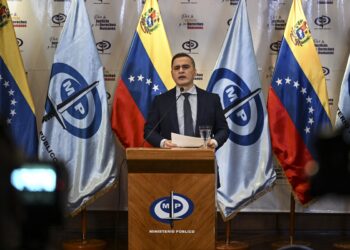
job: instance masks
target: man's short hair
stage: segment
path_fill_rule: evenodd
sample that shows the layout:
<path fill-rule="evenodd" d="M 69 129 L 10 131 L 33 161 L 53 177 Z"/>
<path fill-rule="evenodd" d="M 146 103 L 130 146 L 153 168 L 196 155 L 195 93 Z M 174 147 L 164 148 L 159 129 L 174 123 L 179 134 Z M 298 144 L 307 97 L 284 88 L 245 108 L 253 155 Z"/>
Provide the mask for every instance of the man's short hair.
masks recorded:
<path fill-rule="evenodd" d="M 175 59 L 182 57 L 186 57 L 190 58 L 191 62 L 192 62 L 192 66 L 195 68 L 196 68 L 195 66 L 195 62 L 193 58 L 188 54 L 184 53 L 178 53 L 174 55 L 171 62 L 171 66 L 173 66 L 173 63 Z"/>

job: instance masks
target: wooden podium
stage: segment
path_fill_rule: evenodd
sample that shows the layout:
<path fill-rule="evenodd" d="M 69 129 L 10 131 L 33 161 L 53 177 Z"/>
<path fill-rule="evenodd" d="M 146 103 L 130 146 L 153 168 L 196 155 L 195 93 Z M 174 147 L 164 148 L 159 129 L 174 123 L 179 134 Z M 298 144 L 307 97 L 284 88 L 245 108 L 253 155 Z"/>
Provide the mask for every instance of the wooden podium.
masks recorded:
<path fill-rule="evenodd" d="M 129 250 L 168 250 L 211 250 L 215 249 L 215 227 L 216 209 L 215 202 L 216 186 L 214 150 L 208 149 L 165 149 L 143 148 L 129 148 L 126 152 L 128 171 L 128 240 Z"/>

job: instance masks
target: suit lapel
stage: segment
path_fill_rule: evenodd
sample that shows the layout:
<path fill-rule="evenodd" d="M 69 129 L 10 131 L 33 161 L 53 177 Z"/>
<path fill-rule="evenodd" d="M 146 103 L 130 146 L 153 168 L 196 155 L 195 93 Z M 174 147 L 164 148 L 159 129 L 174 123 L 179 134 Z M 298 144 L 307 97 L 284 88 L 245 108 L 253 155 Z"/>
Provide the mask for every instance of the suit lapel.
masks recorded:
<path fill-rule="evenodd" d="M 198 136 L 199 136 L 199 125 L 204 125 L 200 123 L 202 123 L 202 119 L 205 114 L 201 113 L 205 111 L 205 109 L 199 107 L 203 107 L 204 103 L 203 102 L 203 93 L 196 85 L 197 97 L 197 115 L 195 131 L 195 135 Z"/>
<path fill-rule="evenodd" d="M 177 113 L 177 103 L 173 103 L 176 102 L 176 88 L 173 88 L 171 94 L 171 99 L 170 97 L 171 102 L 168 104 L 172 106 L 172 107 L 170 111 L 171 121 L 171 125 L 173 128 L 173 132 L 175 133 L 179 133 L 179 129 Z"/>

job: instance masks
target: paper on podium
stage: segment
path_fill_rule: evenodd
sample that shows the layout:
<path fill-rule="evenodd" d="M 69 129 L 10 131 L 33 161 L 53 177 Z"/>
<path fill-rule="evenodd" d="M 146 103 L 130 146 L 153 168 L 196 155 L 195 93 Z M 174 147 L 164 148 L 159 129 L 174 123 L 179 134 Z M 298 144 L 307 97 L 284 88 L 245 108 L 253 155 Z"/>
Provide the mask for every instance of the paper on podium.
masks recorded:
<path fill-rule="evenodd" d="M 198 137 L 195 137 L 187 136 L 175 133 L 171 133 L 171 141 L 179 147 L 199 147 L 203 146 L 203 139 Z"/>

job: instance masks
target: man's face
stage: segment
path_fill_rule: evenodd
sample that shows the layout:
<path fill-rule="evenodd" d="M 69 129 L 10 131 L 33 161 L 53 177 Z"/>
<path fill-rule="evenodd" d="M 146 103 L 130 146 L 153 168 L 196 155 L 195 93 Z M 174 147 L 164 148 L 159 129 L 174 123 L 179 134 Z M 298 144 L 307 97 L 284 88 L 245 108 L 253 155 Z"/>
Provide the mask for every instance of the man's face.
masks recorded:
<path fill-rule="evenodd" d="M 196 71 L 192 64 L 191 59 L 187 57 L 180 57 L 178 58 L 177 58 L 173 61 L 172 70 L 171 69 L 172 76 L 177 86 L 186 88 L 187 89 L 191 88 L 193 85 L 193 81 L 196 74 Z"/>

